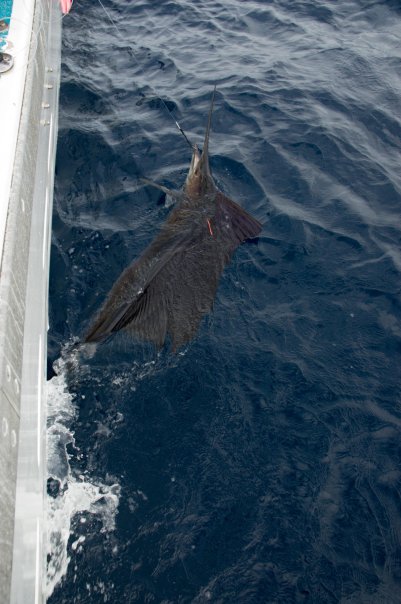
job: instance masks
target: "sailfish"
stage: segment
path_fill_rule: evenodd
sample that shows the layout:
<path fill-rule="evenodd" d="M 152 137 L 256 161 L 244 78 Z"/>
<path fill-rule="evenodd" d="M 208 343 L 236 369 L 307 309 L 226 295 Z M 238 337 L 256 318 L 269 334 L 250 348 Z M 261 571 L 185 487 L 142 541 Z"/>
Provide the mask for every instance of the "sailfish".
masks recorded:
<path fill-rule="evenodd" d="M 134 260 L 122 273 L 113 286 L 103 306 L 90 327 L 85 337 L 84 342 L 102 342 L 120 330 L 125 330 L 137 338 L 152 342 L 159 349 L 170 339 L 173 350 L 177 350 L 194 338 L 203 317 L 211 311 L 221 275 L 237 247 L 246 240 L 257 237 L 262 228 L 259 222 L 217 188 L 211 173 L 209 162 L 209 141 L 216 86 L 213 92 L 202 151 L 194 144 L 189 171 L 183 188 L 179 191 L 173 191 L 146 179 L 144 181 L 177 198 L 177 202 L 155 238 L 138 259 Z"/>

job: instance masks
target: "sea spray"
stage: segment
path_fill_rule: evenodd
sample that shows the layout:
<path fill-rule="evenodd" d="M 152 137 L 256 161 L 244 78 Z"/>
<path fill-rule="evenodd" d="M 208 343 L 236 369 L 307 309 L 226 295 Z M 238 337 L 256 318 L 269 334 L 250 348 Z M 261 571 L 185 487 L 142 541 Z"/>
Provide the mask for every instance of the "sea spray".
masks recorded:
<path fill-rule="evenodd" d="M 73 355 L 68 355 L 68 358 L 61 358 L 54 364 L 55 376 L 47 383 L 47 434 L 48 480 L 47 513 L 47 583 L 46 596 L 50 597 L 56 586 L 66 574 L 72 554 L 84 546 L 85 536 L 76 532 L 74 519 L 80 514 L 80 525 L 85 524 L 88 513 L 94 515 L 102 524 L 102 532 L 112 531 L 115 527 L 115 518 L 119 502 L 120 488 L 118 484 L 108 485 L 86 475 L 75 475 L 70 464 L 70 456 L 66 449 L 69 445 L 74 448 L 75 444 L 72 426 L 77 414 L 77 408 L 74 401 L 74 396 L 68 391 L 67 378 L 68 363 L 77 362 Z M 69 549 L 68 544 L 71 537 L 74 537 Z"/>

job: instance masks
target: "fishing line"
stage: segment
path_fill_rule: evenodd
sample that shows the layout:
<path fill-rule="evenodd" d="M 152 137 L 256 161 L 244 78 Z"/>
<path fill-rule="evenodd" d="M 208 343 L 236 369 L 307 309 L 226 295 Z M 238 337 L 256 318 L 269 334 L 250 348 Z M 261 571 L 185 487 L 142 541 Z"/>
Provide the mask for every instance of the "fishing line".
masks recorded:
<path fill-rule="evenodd" d="M 189 139 L 183 129 L 179 123 L 175 118 L 163 98 L 156 94 L 155 93 L 156 98 L 160 100 L 167 111 L 169 115 L 174 122 L 179 131 L 183 136 L 185 140 L 191 149 L 192 151 L 194 148 L 194 146 Z M 107 17 L 110 21 L 116 30 L 120 40 L 125 41 L 122 37 L 121 33 L 116 23 L 107 10 L 101 0 L 97 0 L 103 9 Z M 130 51 L 130 56 L 136 59 L 135 52 L 131 45 L 127 45 Z"/>
<path fill-rule="evenodd" d="M 184 137 L 187 143 L 191 149 L 192 151 L 194 148 L 194 146 L 188 138 L 186 134 L 180 125 L 178 121 L 177 121 L 168 107 L 165 101 L 160 97 L 156 97 L 161 100 L 164 106 L 180 132 Z"/>
<path fill-rule="evenodd" d="M 117 32 L 117 34 L 121 37 L 120 31 L 119 30 L 115 22 L 105 7 L 101 1 L 102 0 L 98 0 L 99 3 L 103 9 L 106 15 L 112 24 L 115 28 Z"/>

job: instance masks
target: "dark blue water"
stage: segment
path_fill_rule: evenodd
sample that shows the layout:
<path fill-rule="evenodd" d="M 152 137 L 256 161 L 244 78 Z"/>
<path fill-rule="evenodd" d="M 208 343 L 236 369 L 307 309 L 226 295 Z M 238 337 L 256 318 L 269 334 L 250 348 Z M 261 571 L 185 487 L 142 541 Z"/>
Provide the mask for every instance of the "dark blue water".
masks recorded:
<path fill-rule="evenodd" d="M 77 1 L 70 16 L 64 20 L 63 60 L 50 290 L 49 370 L 66 346 L 82 335 L 120 272 L 147 247 L 169 213 L 163 194 L 137 182 L 142 174 L 175 188 L 183 185 L 191 153 L 158 96 L 162 97 L 193 141 L 202 142 L 213 83 L 218 84 L 211 145 L 211 167 L 220 188 L 264 224 L 259 241 L 242 245 L 223 275 L 212 314 L 202 324 L 196 339 L 176 356 L 120 335 L 69 367 L 66 380 L 78 407 L 74 423 L 75 445 L 69 447 L 71 474 L 121 486 L 115 531 L 103 531 L 95 515 L 74 516 L 68 550 L 71 559 L 65 579 L 56 587 L 49 603 L 154 603 L 395 604 L 401 602 L 401 249 L 401 44 L 401 5 L 399 1 L 236 0 L 104 1 L 117 30 L 96 0 Z M 72 546 L 80 536 L 86 537 L 82 547 Z"/>

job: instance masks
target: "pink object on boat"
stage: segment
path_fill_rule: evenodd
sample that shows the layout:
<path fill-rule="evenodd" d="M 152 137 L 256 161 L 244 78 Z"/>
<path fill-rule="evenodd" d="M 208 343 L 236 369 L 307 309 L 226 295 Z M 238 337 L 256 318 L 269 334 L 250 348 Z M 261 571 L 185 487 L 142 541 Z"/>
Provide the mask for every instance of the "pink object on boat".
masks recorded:
<path fill-rule="evenodd" d="M 68 14 L 72 6 L 73 2 L 73 0 L 60 0 L 61 9 L 63 14 Z"/>

